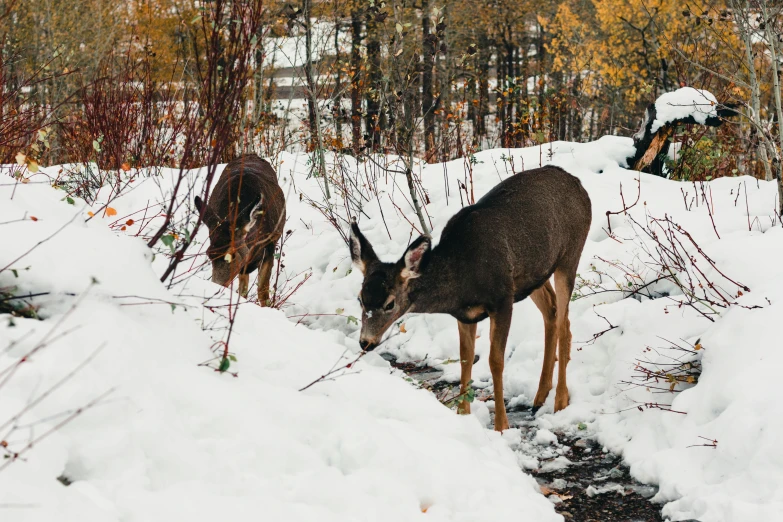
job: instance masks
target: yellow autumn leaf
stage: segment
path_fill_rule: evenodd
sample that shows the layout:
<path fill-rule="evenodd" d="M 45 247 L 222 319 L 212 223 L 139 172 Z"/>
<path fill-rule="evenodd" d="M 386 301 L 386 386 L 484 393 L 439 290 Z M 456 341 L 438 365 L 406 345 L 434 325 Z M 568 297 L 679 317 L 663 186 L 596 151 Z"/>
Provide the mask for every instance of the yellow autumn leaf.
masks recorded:
<path fill-rule="evenodd" d="M 113 208 L 111 207 L 107 207 L 105 212 L 107 216 L 113 216 L 117 215 L 117 211 Z"/>
<path fill-rule="evenodd" d="M 405 327 L 405 323 L 401 323 L 399 329 L 401 333 L 406 333 L 407 331 Z"/>
<path fill-rule="evenodd" d="M 15 156 L 16 161 L 18 165 L 25 165 L 26 155 L 20 152 Z"/>

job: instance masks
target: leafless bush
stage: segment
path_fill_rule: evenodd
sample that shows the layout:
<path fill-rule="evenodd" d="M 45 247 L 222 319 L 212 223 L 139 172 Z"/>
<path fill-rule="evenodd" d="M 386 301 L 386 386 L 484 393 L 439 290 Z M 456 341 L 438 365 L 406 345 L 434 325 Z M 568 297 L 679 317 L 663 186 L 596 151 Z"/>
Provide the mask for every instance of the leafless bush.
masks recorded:
<path fill-rule="evenodd" d="M 632 261 L 608 260 L 597 256 L 592 264 L 587 278 L 579 273 L 573 300 L 599 294 L 618 293 L 624 298 L 649 299 L 666 298 L 672 300 L 676 308 L 689 307 L 711 322 L 724 309 L 734 305 L 749 308 L 760 308 L 755 305 L 750 306 L 738 304 L 737 299 L 751 291 L 747 286 L 727 276 L 705 252 L 690 233 L 666 215 L 662 218 L 655 218 L 648 213 L 644 224 L 640 223 L 631 216 L 626 216 L 634 235 L 621 240 L 635 245 L 636 254 Z M 669 305 L 664 312 L 669 313 Z"/>
<path fill-rule="evenodd" d="M 621 384 L 631 387 L 639 387 L 644 388 L 652 393 L 676 393 L 693 386 L 697 383 L 702 371 L 701 356 L 705 351 L 699 339 L 692 345 L 683 341 L 675 342 L 660 338 L 668 344 L 663 347 L 655 347 L 647 346 L 641 357 L 636 359 L 634 367 L 634 373 L 630 381 L 621 381 Z"/>
<path fill-rule="evenodd" d="M 0 35 L 0 163 L 15 163 L 26 165 L 32 172 L 37 171 L 44 139 L 38 140 L 40 136 L 46 137 L 45 128 L 53 123 L 55 107 L 37 104 L 32 101 L 29 95 L 33 87 L 66 74 L 51 75 L 47 71 L 51 62 L 43 63 L 30 74 L 20 77 L 13 75 L 9 66 L 19 58 L 9 44 L 4 31 Z M 9 0 L 0 10 L 0 26 L 7 22 L 18 0 Z"/>
<path fill-rule="evenodd" d="M 205 43 L 204 60 L 197 62 L 199 120 L 186 128 L 179 174 L 170 195 L 164 222 L 148 243 L 151 248 L 168 232 L 173 214 L 182 203 L 183 197 L 188 201 L 196 194 L 181 194 L 187 175 L 186 168 L 198 165 L 207 165 L 204 187 L 202 197 L 207 199 L 218 164 L 234 152 L 233 147 L 239 138 L 236 116 L 241 113 L 244 90 L 250 79 L 252 71 L 250 66 L 254 51 L 258 45 L 258 36 L 261 19 L 257 1 L 251 0 L 233 1 L 218 0 L 203 7 L 200 22 L 200 31 Z M 192 242 L 201 225 L 201 216 L 197 215 L 194 225 L 173 254 L 169 266 L 160 279 L 164 282 L 174 271 Z"/>

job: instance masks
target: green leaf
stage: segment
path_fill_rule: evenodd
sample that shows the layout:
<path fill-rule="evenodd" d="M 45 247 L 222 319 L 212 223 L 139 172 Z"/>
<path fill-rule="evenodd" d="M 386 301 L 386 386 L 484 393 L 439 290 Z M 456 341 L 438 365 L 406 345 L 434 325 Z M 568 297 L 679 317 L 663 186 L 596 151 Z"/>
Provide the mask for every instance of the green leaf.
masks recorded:
<path fill-rule="evenodd" d="M 228 357 L 231 361 L 236 362 L 237 362 L 237 359 L 235 355 L 231 355 L 231 353 Z"/>
<path fill-rule="evenodd" d="M 68 204 L 73 205 L 75 204 L 74 200 L 70 197 L 66 197 L 66 200 Z"/>
<path fill-rule="evenodd" d="M 577 426 L 579 430 L 586 430 L 587 428 L 586 424 L 581 422 Z"/>
<path fill-rule="evenodd" d="M 99 152 L 101 151 L 101 147 L 99 141 L 95 140 L 93 140 L 92 147 L 93 145 L 93 149 L 97 152 Z"/>
<path fill-rule="evenodd" d="M 18 279 L 18 273 L 17 269 L 13 269 L 12 267 L 11 271 L 16 279 L 17 277 Z"/>
<path fill-rule="evenodd" d="M 174 313 L 176 306 L 173 304 L 169 305 L 171 306 L 172 315 Z"/>
<path fill-rule="evenodd" d="M 401 34 L 402 34 L 403 30 L 403 26 L 399 23 L 396 23 L 396 31 Z"/>
<path fill-rule="evenodd" d="M 175 239 L 173 235 L 169 234 L 168 234 L 161 237 L 161 241 L 163 244 L 167 246 L 171 249 L 172 253 L 174 253 L 174 243 Z"/>
<path fill-rule="evenodd" d="M 228 370 L 231 364 L 229 358 L 224 357 L 221 361 L 218 371 L 222 373 Z"/>
<path fill-rule="evenodd" d="M 336 314 L 341 315 L 344 313 L 344 308 L 337 308 L 336 310 Z"/>
<path fill-rule="evenodd" d="M 354 316 L 351 315 L 347 317 L 347 322 L 348 324 L 352 323 L 356 325 L 358 325 L 358 319 Z"/>

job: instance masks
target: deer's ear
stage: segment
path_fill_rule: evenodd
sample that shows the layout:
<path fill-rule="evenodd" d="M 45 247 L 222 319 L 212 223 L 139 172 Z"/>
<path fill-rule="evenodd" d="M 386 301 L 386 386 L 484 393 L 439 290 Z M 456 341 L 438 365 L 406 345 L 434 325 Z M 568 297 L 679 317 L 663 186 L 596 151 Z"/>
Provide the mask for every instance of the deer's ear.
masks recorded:
<path fill-rule="evenodd" d="M 204 214 L 205 206 L 203 201 L 199 196 L 195 196 L 194 200 L 195 206 L 198 212 L 202 215 Z"/>
<path fill-rule="evenodd" d="M 195 196 L 194 201 L 196 210 L 198 211 L 200 215 L 202 220 L 208 227 L 212 227 L 217 220 L 213 218 L 214 216 L 209 207 L 199 196 Z"/>
<path fill-rule="evenodd" d="M 401 273 L 402 277 L 406 279 L 419 277 L 426 265 L 427 259 L 431 249 L 431 240 L 429 236 L 422 235 L 412 243 L 410 245 L 403 256 L 404 268 Z"/>
<path fill-rule="evenodd" d="M 377 256 L 369 242 L 361 232 L 355 221 L 351 225 L 351 232 L 349 240 L 349 245 L 352 261 L 364 274 L 369 264 L 378 260 Z"/>

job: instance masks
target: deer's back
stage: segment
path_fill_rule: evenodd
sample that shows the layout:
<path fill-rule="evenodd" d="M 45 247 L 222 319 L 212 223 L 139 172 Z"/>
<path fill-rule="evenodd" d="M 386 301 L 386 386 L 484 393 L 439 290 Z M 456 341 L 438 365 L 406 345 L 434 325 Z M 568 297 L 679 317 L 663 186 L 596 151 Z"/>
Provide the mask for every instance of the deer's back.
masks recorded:
<path fill-rule="evenodd" d="M 577 265 L 592 221 L 590 198 L 579 180 L 558 167 L 548 166 L 513 175 L 500 183 L 473 205 L 464 208 L 452 217 L 444 229 L 438 246 L 439 258 L 449 258 L 451 266 L 463 274 L 471 274 L 470 278 L 474 283 L 467 286 L 469 293 L 480 294 L 484 286 L 496 292 L 499 285 L 509 284 L 509 276 L 513 282 L 514 300 L 521 300 L 547 280 L 557 267 Z"/>
<path fill-rule="evenodd" d="M 261 246 L 277 241 L 283 230 L 285 219 L 285 198 L 277 180 L 276 172 L 269 162 L 254 154 L 247 154 L 230 161 L 223 171 L 209 199 L 209 205 L 220 217 L 233 215 L 237 208 L 241 212 L 249 205 L 253 205 L 262 198 L 263 217 L 257 221 L 257 225 L 250 232 L 248 238 L 252 244 L 257 242 Z"/>
<path fill-rule="evenodd" d="M 229 211 L 238 203 L 240 208 L 249 203 L 256 200 L 262 193 L 265 202 L 273 203 L 277 200 L 283 200 L 283 194 L 278 184 L 275 170 L 267 161 L 254 154 L 247 154 L 233 160 L 227 164 L 213 190 L 209 200 L 210 206 L 220 215 L 228 215 Z"/>

